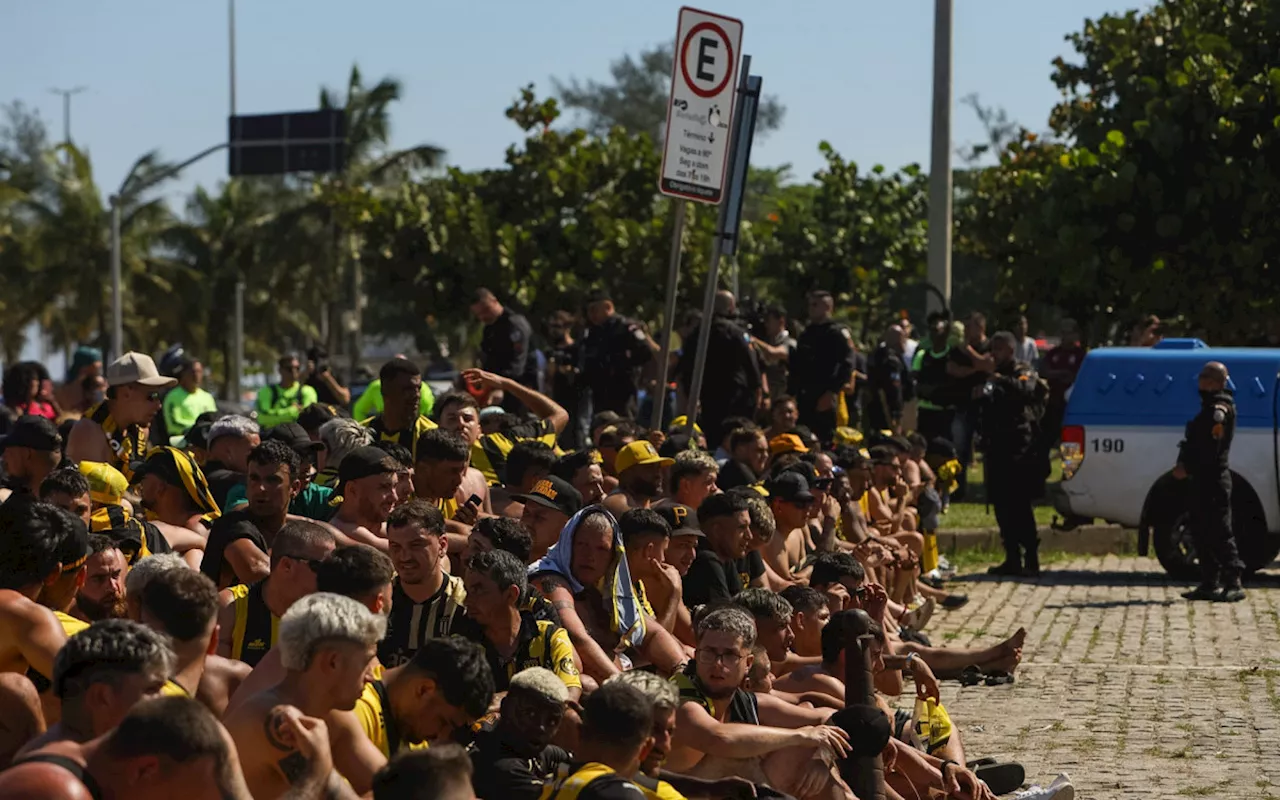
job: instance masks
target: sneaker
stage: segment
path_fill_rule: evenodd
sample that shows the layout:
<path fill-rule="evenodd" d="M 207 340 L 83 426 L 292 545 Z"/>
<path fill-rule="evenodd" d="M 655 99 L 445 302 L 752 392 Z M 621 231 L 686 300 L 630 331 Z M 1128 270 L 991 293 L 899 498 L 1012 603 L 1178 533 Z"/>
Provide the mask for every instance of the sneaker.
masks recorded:
<path fill-rule="evenodd" d="M 968 595 L 964 594 L 948 594 L 941 602 L 942 609 L 951 610 L 958 609 L 966 605 L 969 601 Z"/>
<path fill-rule="evenodd" d="M 1182 597 L 1190 601 L 1210 601 L 1217 600 L 1219 591 L 1217 586 L 1210 584 L 1201 584 L 1193 590 L 1182 593 Z"/>
<path fill-rule="evenodd" d="M 1238 585 L 1223 588 L 1220 594 L 1213 599 L 1219 602 L 1235 603 L 1243 601 L 1246 596 L 1244 590 Z"/>
<path fill-rule="evenodd" d="M 1075 800 L 1074 787 L 1071 783 L 1069 777 L 1064 773 L 1059 775 L 1049 786 L 1045 787 L 1035 785 L 1009 796 L 1015 800 Z"/>

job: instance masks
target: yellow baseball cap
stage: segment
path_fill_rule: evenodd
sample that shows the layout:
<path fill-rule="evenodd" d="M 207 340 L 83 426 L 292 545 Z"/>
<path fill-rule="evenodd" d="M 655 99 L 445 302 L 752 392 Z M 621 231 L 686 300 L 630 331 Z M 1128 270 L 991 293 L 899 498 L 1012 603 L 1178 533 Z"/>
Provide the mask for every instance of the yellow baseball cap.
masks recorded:
<path fill-rule="evenodd" d="M 687 415 L 681 415 L 674 418 L 670 423 L 668 429 L 670 431 L 682 431 L 687 427 L 688 423 Z M 693 428 L 695 433 L 704 433 L 695 421 Z"/>
<path fill-rule="evenodd" d="M 771 455 L 794 452 L 801 453 L 806 453 L 810 450 L 804 443 L 800 436 L 796 434 L 784 433 L 776 436 L 768 442 Z"/>
<path fill-rule="evenodd" d="M 646 440 L 629 443 L 619 451 L 615 460 L 615 471 L 619 476 L 628 469 L 637 465 L 659 464 L 663 467 L 668 467 L 675 463 L 674 459 L 661 457 L 652 444 Z"/>
<path fill-rule="evenodd" d="M 123 497 L 128 487 L 128 481 L 122 473 L 111 465 L 102 462 L 80 461 L 79 470 L 89 483 L 91 500 L 96 504 L 109 505 L 121 505 Z"/>

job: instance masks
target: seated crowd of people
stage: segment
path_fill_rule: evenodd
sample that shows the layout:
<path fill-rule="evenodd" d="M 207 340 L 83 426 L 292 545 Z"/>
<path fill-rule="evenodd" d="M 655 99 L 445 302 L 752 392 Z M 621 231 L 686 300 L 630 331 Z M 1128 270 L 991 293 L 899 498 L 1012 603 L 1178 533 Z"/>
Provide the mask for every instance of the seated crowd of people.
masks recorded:
<path fill-rule="evenodd" d="M 409 359 L 395 358 L 380 370 L 381 412 L 356 421 L 334 406 L 299 404 L 267 430 L 251 417 L 205 414 L 169 446 L 147 448 L 145 429 L 168 385 L 148 356 L 131 353 L 107 366 L 107 398 L 63 437 L 47 418 L 22 416 L 0 442 L 9 483 L 0 514 L 0 798 L 430 798 L 499 800 L 724 797 L 853 798 L 882 774 L 884 796 L 989 798 L 1021 787 L 1021 766 L 970 756 L 940 699 L 939 680 L 1012 682 L 1026 631 L 979 650 L 933 645 L 924 629 L 935 611 L 965 604 L 929 574 L 927 493 L 936 481 L 921 440 L 898 437 L 826 449 L 794 421 L 795 403 L 775 403 L 773 428 L 735 419 L 721 443 L 641 427 L 612 413 L 591 420 L 591 447 L 564 453 L 555 445 L 569 414 L 541 393 L 478 369 L 462 373 L 468 389 L 436 397 L 431 418 L 420 413 L 421 373 Z M 527 416 L 484 412 L 497 392 L 518 400 Z"/>

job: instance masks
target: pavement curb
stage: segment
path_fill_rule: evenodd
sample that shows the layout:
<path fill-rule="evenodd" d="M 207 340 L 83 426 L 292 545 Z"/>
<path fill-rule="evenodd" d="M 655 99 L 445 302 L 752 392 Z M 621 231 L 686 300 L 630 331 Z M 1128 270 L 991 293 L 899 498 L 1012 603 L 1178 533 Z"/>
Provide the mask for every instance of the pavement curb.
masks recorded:
<path fill-rule="evenodd" d="M 1070 531 L 1057 531 L 1048 526 L 1040 526 L 1039 532 L 1042 550 L 1091 555 L 1134 553 L 1137 548 L 1137 531 L 1116 525 L 1085 525 Z M 970 550 L 1001 551 L 1003 548 L 997 527 L 944 530 L 937 532 L 938 551 L 943 555 Z"/>

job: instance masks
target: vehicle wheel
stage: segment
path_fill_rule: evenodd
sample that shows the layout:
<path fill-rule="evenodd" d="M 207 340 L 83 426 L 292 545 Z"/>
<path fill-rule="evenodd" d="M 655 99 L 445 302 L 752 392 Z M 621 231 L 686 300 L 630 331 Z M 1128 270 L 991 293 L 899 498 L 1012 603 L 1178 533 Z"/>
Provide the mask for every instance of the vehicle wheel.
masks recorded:
<path fill-rule="evenodd" d="M 1174 491 L 1178 484 L 1162 481 L 1153 488 L 1148 500 L 1149 518 L 1153 546 L 1157 559 L 1170 576 L 1179 580 L 1198 580 L 1200 576 L 1198 558 L 1190 526 L 1190 517 L 1185 491 Z M 1233 527 L 1238 548 L 1247 573 L 1255 572 L 1268 566 L 1280 552 L 1280 538 L 1268 533 L 1260 501 L 1248 482 L 1233 474 L 1232 497 Z"/>

